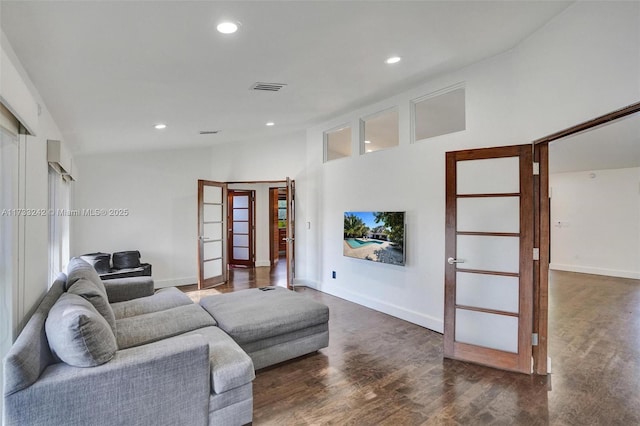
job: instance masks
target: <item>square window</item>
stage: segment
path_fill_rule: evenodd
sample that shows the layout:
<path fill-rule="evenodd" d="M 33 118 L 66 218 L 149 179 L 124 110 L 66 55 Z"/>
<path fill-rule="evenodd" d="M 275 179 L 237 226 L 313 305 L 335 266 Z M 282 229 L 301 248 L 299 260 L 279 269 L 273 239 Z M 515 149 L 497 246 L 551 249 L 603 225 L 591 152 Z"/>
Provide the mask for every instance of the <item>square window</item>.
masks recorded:
<path fill-rule="evenodd" d="M 465 100 L 465 88 L 458 88 L 436 96 L 430 96 L 421 98 L 413 101 L 414 131 L 414 142 L 438 136 L 461 131 L 466 129 Z"/>
<path fill-rule="evenodd" d="M 369 117 L 361 120 L 361 153 L 365 154 L 389 148 L 399 145 L 399 116 L 398 111 L 396 108 L 384 111 Z"/>
<path fill-rule="evenodd" d="M 347 126 L 344 126 L 337 129 L 325 132 L 324 135 L 325 162 L 345 157 L 351 156 L 351 127 Z"/>

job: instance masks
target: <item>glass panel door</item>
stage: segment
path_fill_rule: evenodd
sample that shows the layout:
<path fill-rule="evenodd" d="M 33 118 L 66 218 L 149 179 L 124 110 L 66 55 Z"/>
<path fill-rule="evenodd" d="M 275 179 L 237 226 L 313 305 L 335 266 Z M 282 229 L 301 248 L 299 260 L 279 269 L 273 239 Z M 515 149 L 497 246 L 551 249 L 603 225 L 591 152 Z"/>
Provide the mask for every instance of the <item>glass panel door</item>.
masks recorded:
<path fill-rule="evenodd" d="M 445 357 L 480 363 L 498 368 L 531 373 L 531 336 L 533 265 L 533 185 L 532 150 L 530 144 L 520 146 L 483 149 L 447 153 L 446 226 L 445 306 Z"/>

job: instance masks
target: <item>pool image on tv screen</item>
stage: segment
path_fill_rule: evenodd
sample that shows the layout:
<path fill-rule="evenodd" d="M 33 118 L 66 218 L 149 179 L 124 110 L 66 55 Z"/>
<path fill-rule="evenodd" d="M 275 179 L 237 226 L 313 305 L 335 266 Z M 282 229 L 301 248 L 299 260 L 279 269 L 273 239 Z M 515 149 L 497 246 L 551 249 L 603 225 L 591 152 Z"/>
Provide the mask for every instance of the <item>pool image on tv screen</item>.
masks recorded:
<path fill-rule="evenodd" d="M 404 241 L 405 235 L 405 212 L 370 212 L 344 212 L 343 251 L 344 256 L 384 263 L 399 265 L 405 265 Z"/>

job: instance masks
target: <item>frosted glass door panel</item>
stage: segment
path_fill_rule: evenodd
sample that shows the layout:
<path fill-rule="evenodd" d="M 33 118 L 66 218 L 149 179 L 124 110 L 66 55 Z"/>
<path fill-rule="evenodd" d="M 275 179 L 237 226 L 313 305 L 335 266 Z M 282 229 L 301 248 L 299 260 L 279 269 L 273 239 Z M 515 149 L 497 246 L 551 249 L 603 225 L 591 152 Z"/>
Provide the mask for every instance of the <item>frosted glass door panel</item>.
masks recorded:
<path fill-rule="evenodd" d="M 514 353 L 518 353 L 518 317 L 507 316 L 461 309 L 456 309 L 455 341 Z"/>
<path fill-rule="evenodd" d="M 233 258 L 237 260 L 249 260 L 249 250 L 248 248 L 238 247 L 233 247 Z"/>
<path fill-rule="evenodd" d="M 203 191 L 203 201 L 206 203 L 222 203 L 222 188 L 215 186 L 204 186 Z"/>
<path fill-rule="evenodd" d="M 204 235 L 207 239 L 220 240 L 222 239 L 222 223 L 207 223 L 203 225 L 204 231 Z"/>
<path fill-rule="evenodd" d="M 204 243 L 204 259 L 207 260 L 221 258 L 222 256 L 222 241 L 209 241 Z"/>
<path fill-rule="evenodd" d="M 520 193 L 519 174 L 519 157 L 507 157 L 502 158 L 461 161 L 457 162 L 457 194 L 483 194 L 506 193 Z"/>
<path fill-rule="evenodd" d="M 248 222 L 234 222 L 234 227 L 233 225 L 234 233 L 243 234 L 248 234 L 249 230 L 249 226 Z"/>
<path fill-rule="evenodd" d="M 517 313 L 519 308 L 519 278 L 504 276 L 457 272 L 456 275 L 456 304 L 460 305 Z"/>
<path fill-rule="evenodd" d="M 502 272 L 519 273 L 519 237 L 479 236 L 457 235 L 457 260 L 464 260 L 464 263 L 458 263 L 457 266 L 464 269 L 473 269 L 496 272 Z"/>
<path fill-rule="evenodd" d="M 249 210 L 247 209 L 235 209 L 234 207 L 233 214 L 233 220 L 236 221 L 248 221 L 249 217 Z"/>
<path fill-rule="evenodd" d="M 222 267 L 222 259 L 216 259 L 214 260 L 204 261 L 204 279 L 206 279 L 222 275 L 223 272 Z"/>
<path fill-rule="evenodd" d="M 520 197 L 483 197 L 481 198 L 459 198 L 457 201 L 457 231 L 490 232 L 518 233 L 520 226 L 520 216 L 519 212 L 520 204 Z"/>
<path fill-rule="evenodd" d="M 247 196 L 234 196 L 233 199 L 233 204 L 234 208 L 248 208 L 249 204 L 249 197 Z"/>
<path fill-rule="evenodd" d="M 222 205 L 215 205 L 205 204 L 203 207 L 204 218 L 204 222 L 222 222 Z"/>
<path fill-rule="evenodd" d="M 249 236 L 245 234 L 246 235 L 238 234 L 234 234 L 233 239 L 233 245 L 236 246 L 241 246 L 248 247 L 249 243 Z"/>

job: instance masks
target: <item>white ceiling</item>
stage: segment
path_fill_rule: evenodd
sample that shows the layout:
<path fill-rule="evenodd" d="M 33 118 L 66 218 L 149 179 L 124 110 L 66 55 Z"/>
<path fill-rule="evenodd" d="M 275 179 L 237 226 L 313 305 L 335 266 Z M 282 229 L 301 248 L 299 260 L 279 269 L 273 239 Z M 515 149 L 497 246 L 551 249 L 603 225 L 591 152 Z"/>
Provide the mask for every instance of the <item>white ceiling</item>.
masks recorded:
<path fill-rule="evenodd" d="M 575 172 L 582 171 L 640 167 L 640 113 L 637 113 L 578 134 L 563 138 L 549 144 L 549 173 Z"/>
<path fill-rule="evenodd" d="M 436 74 L 458 68 L 512 48 L 567 7 L 571 2 L 509 1 L 502 2 L 398 1 L 282 1 L 184 2 L 174 1 L 1 1 L 1 27 L 74 151 L 95 152 L 173 148 L 249 140 L 257 142 L 299 132 L 311 125 L 411 87 Z M 279 93 L 251 92 L 248 87 L 257 81 L 288 84 Z M 238 33 L 224 36 L 214 29 L 223 18 L 241 22 Z M 384 64 L 385 57 L 398 54 L 404 60 L 392 66 Z M 218 135 L 198 135 L 201 130 L 221 130 Z M 158 121 L 168 124 L 163 132 L 152 128 Z M 277 125 L 267 128 L 265 122 L 274 121 Z"/>

